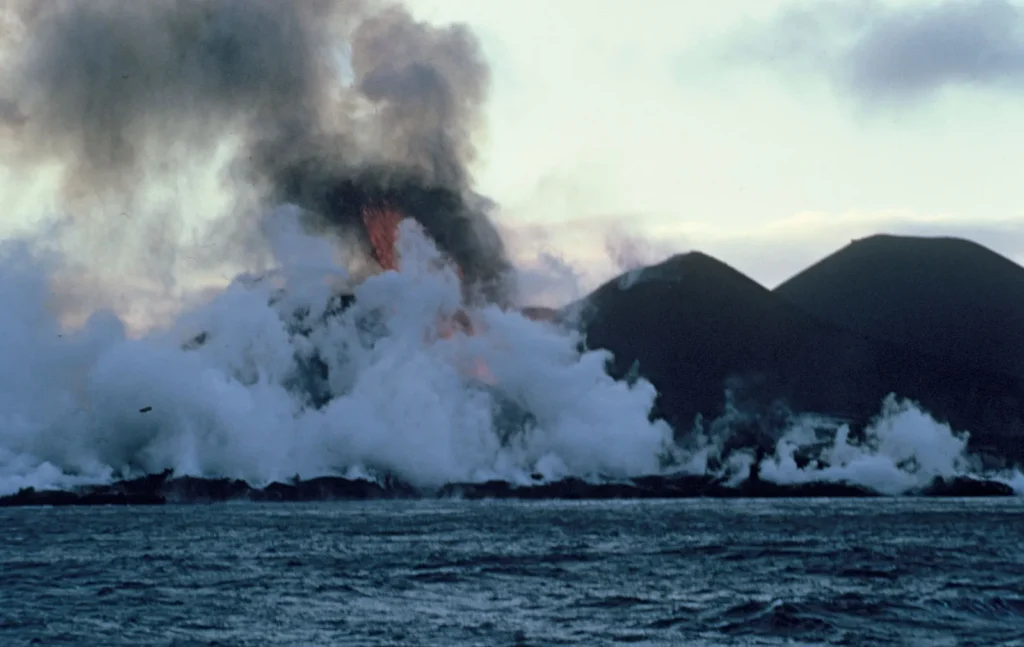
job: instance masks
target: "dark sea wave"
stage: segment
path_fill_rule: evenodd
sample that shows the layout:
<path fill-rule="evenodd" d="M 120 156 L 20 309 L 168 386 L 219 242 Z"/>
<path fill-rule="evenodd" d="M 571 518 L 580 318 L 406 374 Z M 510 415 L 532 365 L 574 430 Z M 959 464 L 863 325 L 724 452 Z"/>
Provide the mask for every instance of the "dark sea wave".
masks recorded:
<path fill-rule="evenodd" d="M 768 645 L 821 644 L 850 645 L 1024 645 L 1024 506 L 1018 498 L 994 500 L 733 500 L 542 502 L 486 501 L 378 501 L 361 503 L 276 505 L 246 503 L 194 506 L 10 509 L 0 511 L 0 645 L 95 645 L 603 645 L 607 644 Z"/>

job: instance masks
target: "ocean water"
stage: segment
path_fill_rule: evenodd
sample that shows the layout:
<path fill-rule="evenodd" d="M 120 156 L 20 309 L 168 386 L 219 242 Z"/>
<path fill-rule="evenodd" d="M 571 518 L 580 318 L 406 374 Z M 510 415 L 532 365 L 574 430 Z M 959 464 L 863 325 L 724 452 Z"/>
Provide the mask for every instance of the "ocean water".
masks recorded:
<path fill-rule="evenodd" d="M 139 508 L 8 509 L 0 511 L 0 635 L 1 645 L 376 645 L 803 645 L 1024 645 L 1024 500 L 863 500 L 532 502 L 379 502 L 307 505 L 241 504 Z"/>

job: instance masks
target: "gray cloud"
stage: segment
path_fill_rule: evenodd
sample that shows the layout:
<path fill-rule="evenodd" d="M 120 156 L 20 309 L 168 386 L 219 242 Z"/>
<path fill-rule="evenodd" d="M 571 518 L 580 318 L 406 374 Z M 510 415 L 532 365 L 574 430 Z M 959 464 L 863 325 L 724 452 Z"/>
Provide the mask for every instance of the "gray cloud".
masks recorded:
<path fill-rule="evenodd" d="M 853 2 L 817 2 L 788 8 L 767 25 L 751 26 L 735 36 L 728 48 L 732 56 L 773 65 L 796 65 L 800 70 L 824 73 L 842 89 L 865 101 L 906 101 L 924 98 L 938 90 L 954 86 L 1016 90 L 1024 85 L 1024 8 L 1005 0 L 946 0 L 935 3 L 896 6 L 873 0 Z"/>

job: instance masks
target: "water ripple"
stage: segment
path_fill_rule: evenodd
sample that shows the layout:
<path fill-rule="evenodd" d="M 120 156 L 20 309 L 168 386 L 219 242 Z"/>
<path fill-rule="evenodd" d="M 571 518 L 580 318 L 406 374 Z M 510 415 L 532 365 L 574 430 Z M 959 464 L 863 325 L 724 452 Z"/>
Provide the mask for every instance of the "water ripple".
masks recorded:
<path fill-rule="evenodd" d="M 381 502 L 303 505 L 223 505 L 146 508 L 0 510 L 0 645 L 200 645 L 207 646 L 382 644 L 433 645 L 632 645 L 957 644 L 1020 645 L 1024 629 L 1024 506 L 1018 500 L 819 501 L 473 502 Z"/>

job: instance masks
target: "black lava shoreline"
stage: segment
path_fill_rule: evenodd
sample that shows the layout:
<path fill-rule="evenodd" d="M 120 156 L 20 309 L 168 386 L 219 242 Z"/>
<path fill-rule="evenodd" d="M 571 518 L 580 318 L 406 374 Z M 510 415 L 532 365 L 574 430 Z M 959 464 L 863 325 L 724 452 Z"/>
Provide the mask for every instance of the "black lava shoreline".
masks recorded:
<path fill-rule="evenodd" d="M 75 490 L 39 491 L 29 488 L 0 498 L 0 507 L 197 504 L 239 501 L 264 502 L 305 502 L 398 499 L 465 499 L 574 500 L 718 498 L 821 498 L 882 497 L 887 495 L 859 485 L 821 482 L 793 485 L 781 485 L 752 478 L 738 485 L 731 485 L 709 476 L 648 476 L 624 482 L 594 484 L 578 479 L 566 479 L 554 482 L 523 486 L 500 481 L 450 484 L 436 490 L 420 490 L 396 481 L 375 482 L 334 477 L 325 477 L 273 484 L 258 489 L 240 480 L 174 477 L 169 472 L 107 485 L 83 487 Z M 927 487 L 901 496 L 934 497 L 995 497 L 1016 496 L 1008 485 L 997 481 L 959 477 L 952 479 L 937 479 Z"/>

